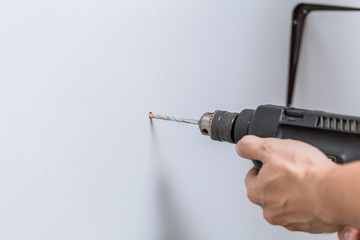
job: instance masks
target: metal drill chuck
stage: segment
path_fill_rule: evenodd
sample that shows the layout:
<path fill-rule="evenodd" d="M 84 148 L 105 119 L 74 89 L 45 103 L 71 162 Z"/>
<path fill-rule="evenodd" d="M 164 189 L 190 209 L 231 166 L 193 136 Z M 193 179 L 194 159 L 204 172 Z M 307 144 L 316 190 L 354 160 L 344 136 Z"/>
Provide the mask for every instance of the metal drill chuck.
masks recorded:
<path fill-rule="evenodd" d="M 200 132 L 204 135 L 210 136 L 212 120 L 215 114 L 215 112 L 205 112 L 201 118 L 200 117 L 199 124 Z"/>
<path fill-rule="evenodd" d="M 237 117 L 240 113 L 234 113 L 223 111 L 218 110 L 213 113 L 206 112 L 201 118 L 199 122 L 199 126 L 200 130 L 203 135 L 209 135 L 212 140 L 223 141 L 227 142 L 234 143 L 233 128 Z"/>
<path fill-rule="evenodd" d="M 213 140 L 234 143 L 240 139 L 247 134 L 248 126 L 250 122 L 250 119 L 253 114 L 254 110 L 245 109 L 240 113 L 233 113 L 225 111 L 206 112 L 198 122 L 198 120 L 183 118 L 178 118 L 171 116 L 154 114 L 150 111 L 148 115 L 150 119 L 157 119 L 190 124 L 198 125 L 202 134 L 209 136 Z"/>

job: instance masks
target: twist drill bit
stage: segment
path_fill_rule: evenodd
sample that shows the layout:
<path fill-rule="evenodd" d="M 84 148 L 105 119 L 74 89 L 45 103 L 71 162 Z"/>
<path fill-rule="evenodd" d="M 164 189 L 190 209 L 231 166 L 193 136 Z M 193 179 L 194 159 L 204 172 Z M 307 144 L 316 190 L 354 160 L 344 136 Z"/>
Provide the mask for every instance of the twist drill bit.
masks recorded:
<path fill-rule="evenodd" d="M 199 121 L 198 120 L 182 118 L 176 118 L 172 116 L 167 116 L 154 114 L 151 112 L 149 112 L 149 118 L 152 119 L 157 119 L 171 121 L 180 122 L 184 123 L 191 124 L 199 125 Z"/>

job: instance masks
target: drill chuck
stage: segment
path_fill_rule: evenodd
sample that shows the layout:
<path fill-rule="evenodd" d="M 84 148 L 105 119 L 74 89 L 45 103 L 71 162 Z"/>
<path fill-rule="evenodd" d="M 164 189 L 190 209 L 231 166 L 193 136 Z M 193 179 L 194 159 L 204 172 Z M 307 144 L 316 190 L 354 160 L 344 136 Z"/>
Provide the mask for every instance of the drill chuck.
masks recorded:
<path fill-rule="evenodd" d="M 200 130 L 203 135 L 208 135 L 213 140 L 232 143 L 237 143 L 236 139 L 240 139 L 247 134 L 248 127 L 250 123 L 250 119 L 255 111 L 256 110 L 246 109 L 239 113 L 235 113 L 224 111 L 218 110 L 212 113 L 206 112 L 201 118 L 199 122 L 199 126 Z M 237 131 L 234 130 L 237 129 Z"/>

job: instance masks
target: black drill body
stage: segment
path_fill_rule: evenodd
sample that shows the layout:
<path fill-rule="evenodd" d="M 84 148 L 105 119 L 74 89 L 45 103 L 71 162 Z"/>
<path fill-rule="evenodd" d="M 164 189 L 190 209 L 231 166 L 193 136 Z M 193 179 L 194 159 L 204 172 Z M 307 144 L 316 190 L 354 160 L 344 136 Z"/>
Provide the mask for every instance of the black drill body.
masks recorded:
<path fill-rule="evenodd" d="M 244 135 L 255 135 L 261 137 L 273 137 L 283 139 L 292 139 L 302 141 L 311 144 L 319 149 L 335 162 L 340 164 L 358 160 L 360 160 L 360 117 L 351 116 L 328 113 L 324 112 L 270 105 L 261 105 L 256 110 L 246 109 L 239 113 L 232 113 L 224 111 L 217 111 L 209 118 L 208 125 L 210 132 L 201 128 L 205 125 L 202 123 L 205 113 L 200 122 L 200 129 L 203 134 L 210 135 L 211 139 L 226 142 L 235 143 L 241 139 Z M 261 163 L 255 160 L 254 163 L 260 169 Z"/>

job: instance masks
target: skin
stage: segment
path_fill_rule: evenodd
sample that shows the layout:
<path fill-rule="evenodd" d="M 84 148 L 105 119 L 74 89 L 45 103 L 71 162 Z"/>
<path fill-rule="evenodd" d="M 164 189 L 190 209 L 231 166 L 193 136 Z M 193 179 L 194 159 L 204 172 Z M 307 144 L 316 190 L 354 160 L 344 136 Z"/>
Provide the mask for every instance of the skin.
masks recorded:
<path fill-rule="evenodd" d="M 263 165 L 260 171 L 255 168 L 251 169 L 247 175 L 245 181 L 248 197 L 250 201 L 262 207 L 264 217 L 270 224 L 282 226 L 292 231 L 302 231 L 312 233 L 327 233 L 338 232 L 339 240 L 360 240 L 360 193 L 360 161 L 341 165 L 333 163 L 318 149 L 308 144 L 299 141 L 270 138 L 261 138 L 249 135 L 241 139 L 236 146 L 237 153 L 243 158 L 262 161 Z"/>
<path fill-rule="evenodd" d="M 354 227 L 349 227 L 349 226 L 344 228 L 340 231 L 338 233 L 339 240 L 359 240 L 360 238 L 360 230 Z"/>

